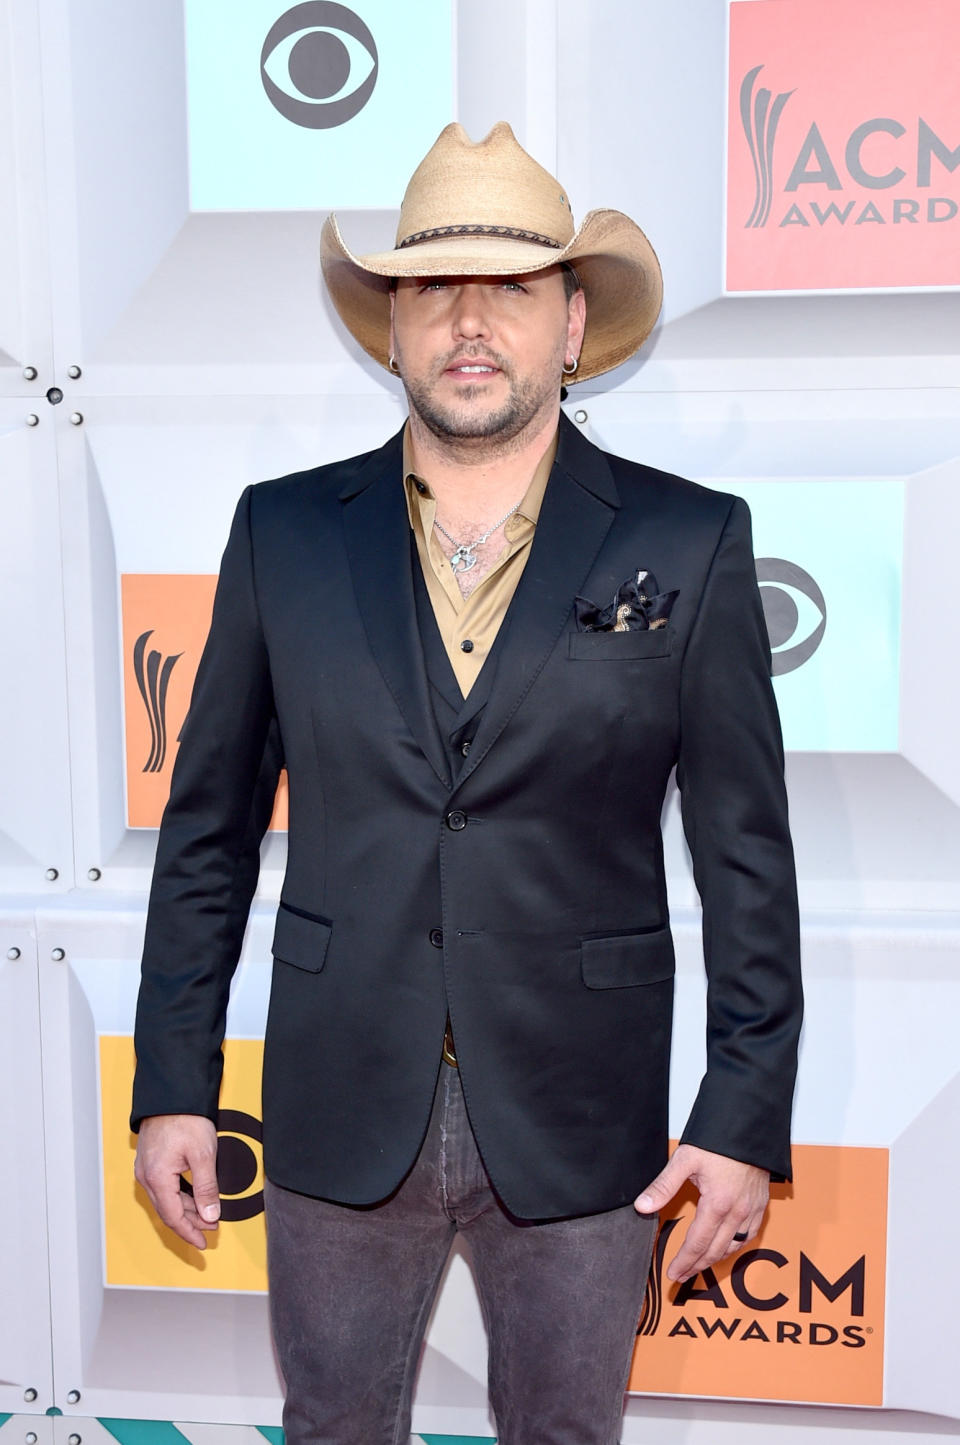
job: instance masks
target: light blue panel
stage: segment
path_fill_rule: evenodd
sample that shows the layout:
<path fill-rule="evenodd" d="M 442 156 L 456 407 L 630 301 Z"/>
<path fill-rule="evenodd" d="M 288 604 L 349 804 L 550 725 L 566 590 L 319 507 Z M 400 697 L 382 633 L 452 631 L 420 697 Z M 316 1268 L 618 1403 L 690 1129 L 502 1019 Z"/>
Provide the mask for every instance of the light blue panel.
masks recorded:
<path fill-rule="evenodd" d="M 794 564 L 814 578 L 824 597 L 827 621 L 822 641 L 808 661 L 774 679 L 787 749 L 795 751 L 896 752 L 899 745 L 899 673 L 904 484 L 897 480 L 831 480 L 748 482 L 724 479 L 714 485 L 744 497 L 753 515 L 754 551 L 757 558 L 779 558 Z M 797 627 L 787 641 L 773 652 L 775 660 L 815 631 L 821 619 L 818 605 L 792 586 L 787 593 L 797 605 Z"/>
<path fill-rule="evenodd" d="M 399 206 L 407 178 L 446 124 L 453 119 L 453 0 L 354 0 L 350 7 L 320 1 L 284 8 L 272 0 L 185 0 L 191 209 L 196 210 L 387 209 Z M 284 95 L 272 101 L 261 74 L 261 54 L 268 36 L 282 16 L 291 14 L 287 34 L 271 44 L 263 61 L 267 76 Z M 356 114 L 346 116 L 374 74 L 373 89 Z M 291 119 L 278 105 L 296 113 Z"/>

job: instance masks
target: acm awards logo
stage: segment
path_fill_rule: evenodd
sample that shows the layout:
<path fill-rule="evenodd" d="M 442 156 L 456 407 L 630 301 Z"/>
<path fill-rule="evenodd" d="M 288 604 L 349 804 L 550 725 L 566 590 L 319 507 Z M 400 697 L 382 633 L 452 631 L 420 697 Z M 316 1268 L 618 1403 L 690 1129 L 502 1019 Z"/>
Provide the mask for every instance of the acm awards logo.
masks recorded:
<path fill-rule="evenodd" d="M 375 89 L 379 72 L 379 57 L 376 42 L 368 26 L 352 9 L 326 0 L 312 0 L 292 7 L 277 19 L 264 38 L 260 59 L 260 70 L 263 87 L 274 108 L 291 123 L 310 129 L 331 129 L 345 124 L 363 109 Z"/>
<path fill-rule="evenodd" d="M 670 1318 L 664 1316 L 664 1262 L 671 1236 L 681 1221 L 677 1218 L 665 1221 L 659 1233 L 637 1336 L 653 1336 L 663 1326 L 669 1338 L 710 1339 L 716 1336 L 732 1340 L 847 1347 L 861 1350 L 868 1342 L 864 1320 L 866 1291 L 866 1257 L 863 1253 L 833 1280 L 802 1249 L 796 1262 L 779 1250 L 755 1247 L 737 1254 L 725 1289 L 711 1267 L 681 1284 L 671 1302 Z M 815 1299 L 835 1304 L 847 1295 L 850 1323 L 834 1323 L 810 1318 L 816 1311 Z M 755 1266 L 766 1263 L 783 1272 L 791 1292 L 754 1282 Z M 781 1317 L 784 1309 L 801 1318 Z"/>
<path fill-rule="evenodd" d="M 666 1278 L 666 1265 L 696 1210 L 696 1191 L 686 1185 L 672 1205 L 658 1235 L 638 1335 L 629 1388 L 653 1393 L 871 1405 L 883 1403 L 883 1385 L 889 1157 L 887 1149 L 797 1144 L 793 1149 L 794 1183 L 772 1183 L 768 1213 L 760 1236 L 733 1256 L 675 1286 Z"/>
<path fill-rule="evenodd" d="M 796 197 L 780 207 L 775 222 L 781 228 L 789 226 L 940 224 L 954 220 L 960 213 L 958 202 L 950 196 L 928 194 L 934 182 L 934 160 L 950 175 L 960 166 L 960 143 L 953 147 L 921 116 L 909 125 L 894 117 L 876 116 L 862 119 L 843 140 L 842 150 L 831 150 L 817 121 L 812 119 L 796 154 L 785 158 L 790 169 L 783 187 L 784 198 Z M 740 118 L 754 171 L 755 197 L 744 228 L 765 228 L 771 219 L 778 159 L 776 140 L 781 117 L 795 90 L 774 93 L 765 86 L 756 84 L 764 65 L 756 65 L 745 74 L 739 89 Z M 871 169 L 866 157 L 876 136 L 889 136 L 900 145 L 888 147 L 892 156 L 906 160 L 910 170 L 898 163 L 888 164 L 885 170 Z M 886 203 L 878 193 L 900 186 L 906 180 L 924 196 L 897 196 Z M 843 201 L 805 199 L 801 187 L 823 187 L 826 193 L 843 193 Z"/>

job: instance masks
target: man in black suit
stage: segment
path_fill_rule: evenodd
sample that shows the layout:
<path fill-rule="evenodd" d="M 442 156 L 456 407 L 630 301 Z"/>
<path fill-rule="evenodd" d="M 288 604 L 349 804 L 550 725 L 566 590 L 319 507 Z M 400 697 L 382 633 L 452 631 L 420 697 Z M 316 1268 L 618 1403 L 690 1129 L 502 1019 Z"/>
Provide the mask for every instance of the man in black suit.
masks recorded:
<path fill-rule="evenodd" d="M 237 510 L 161 832 L 147 927 L 137 1031 L 138 1172 L 164 1221 L 198 1247 L 216 1223 L 215 1132 L 225 1011 L 280 766 L 290 776 L 289 856 L 276 926 L 263 1086 L 268 1243 L 274 1328 L 287 1385 L 287 1444 L 405 1441 L 419 1341 L 454 1232 L 469 1241 L 490 1337 L 490 1389 L 502 1445 L 610 1445 L 615 1439 L 657 1214 L 687 1178 L 700 1189 L 698 1212 L 667 1273 L 685 1280 L 758 1232 L 772 1174 L 789 1176 L 788 1132 L 800 1015 L 797 911 L 778 726 L 746 509 L 740 501 L 594 449 L 559 412 L 562 381 L 596 376 L 630 357 L 654 325 L 662 297 L 659 264 L 642 231 L 620 212 L 594 211 L 576 231 L 565 193 L 500 124 L 478 145 L 450 125 L 409 182 L 394 250 L 356 258 L 331 217 L 323 229 L 323 274 L 340 315 L 363 348 L 402 379 L 411 411 L 406 428 L 377 452 L 246 489 Z M 703 912 L 708 988 L 707 1069 L 680 1145 L 665 1163 L 673 961 L 659 825 L 665 789 L 675 765 Z M 193 1198 L 179 1189 L 182 1170 L 193 1170 Z"/>

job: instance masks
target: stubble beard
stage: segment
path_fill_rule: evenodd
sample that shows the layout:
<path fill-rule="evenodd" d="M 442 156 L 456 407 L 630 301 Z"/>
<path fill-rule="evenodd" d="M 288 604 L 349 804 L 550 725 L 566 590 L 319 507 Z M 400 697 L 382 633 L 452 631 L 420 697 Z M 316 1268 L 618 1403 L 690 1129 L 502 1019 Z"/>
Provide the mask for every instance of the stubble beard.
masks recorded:
<path fill-rule="evenodd" d="M 410 377 L 403 374 L 401 357 L 397 359 L 410 410 L 439 442 L 463 446 L 496 442 L 509 444 L 522 436 L 541 415 L 545 416 L 550 407 L 558 403 L 562 357 L 558 352 L 555 369 L 552 364 L 535 376 L 519 379 L 511 371 L 503 358 L 487 351 L 482 360 L 494 362 L 508 381 L 508 395 L 499 407 L 489 410 L 475 404 L 482 399 L 486 386 L 482 384 L 469 384 L 460 391 L 460 404 L 445 404 L 436 396 L 436 384 L 448 362 L 444 363 L 432 377 Z"/>

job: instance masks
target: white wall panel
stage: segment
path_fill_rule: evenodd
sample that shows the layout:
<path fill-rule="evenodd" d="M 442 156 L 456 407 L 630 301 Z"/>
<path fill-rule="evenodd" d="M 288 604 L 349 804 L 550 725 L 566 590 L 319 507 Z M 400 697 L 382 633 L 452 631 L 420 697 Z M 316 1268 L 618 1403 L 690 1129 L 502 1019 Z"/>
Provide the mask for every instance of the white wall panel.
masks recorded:
<path fill-rule="evenodd" d="M 41 1414 L 54 1401 L 50 1347 L 50 1308 L 48 1288 L 46 1186 L 40 1056 L 40 1025 L 35 930 L 31 911 L 7 905 L 0 906 L 0 1144 L 5 1162 L 5 1186 L 0 1192 L 0 1237 L 6 1242 L 0 1253 L 0 1413 Z"/>
<path fill-rule="evenodd" d="M 237 499 L 246 484 L 372 448 L 399 426 L 403 415 L 388 379 L 378 398 L 299 398 L 266 396 L 254 402 L 244 399 L 90 399 L 81 436 L 78 428 L 61 454 L 66 524 L 65 554 L 75 813 L 79 880 L 84 886 L 90 867 L 101 869 L 103 887 L 147 890 L 156 834 L 126 828 L 119 578 L 124 573 L 216 573 Z M 278 847 L 266 859 L 274 867 L 274 889 Z"/>
<path fill-rule="evenodd" d="M 117 912 L 102 898 L 84 908 L 43 913 L 38 933 L 44 1041 L 47 1156 L 63 1185 L 51 1195 L 50 1242 L 54 1364 L 60 1397 L 76 1389 L 85 1412 L 105 1417 L 161 1419 L 188 1418 L 268 1425 L 279 1420 L 279 1384 L 272 1356 L 265 1296 L 106 1287 L 98 1046 L 101 1034 L 132 1033 L 143 922 L 142 912 Z M 242 983 L 238 992 L 259 994 L 261 1016 L 266 1003 L 255 976 L 265 977 L 269 938 L 266 919 L 251 928 L 251 984 Z M 52 958 L 55 949 L 64 949 L 62 961 Z M 239 1018 L 245 1022 L 247 1005 L 241 1003 Z"/>
<path fill-rule="evenodd" d="M 55 1445 L 54 1420 L 21 1415 L 12 1415 L 4 1421 L 0 1416 L 0 1440 L 3 1445 Z"/>
<path fill-rule="evenodd" d="M 56 411 L 46 400 L 0 399 L 0 673 L 3 679 L 3 699 L 0 708 L 0 755 L 4 760 L 4 777 L 0 797 L 0 889 L 7 892 L 60 891 L 73 883 L 73 869 L 65 681 L 63 596 L 61 586 L 56 455 L 53 435 Z M 30 416 L 38 418 L 37 425 L 27 425 Z"/>
<path fill-rule="evenodd" d="M 36 5 L 33 0 L 2 0 L 0 7 L 0 195 L 3 199 L 3 223 L 0 227 L 0 393 L 41 398 L 53 380 L 47 261 L 45 199 L 46 185 L 40 81 L 40 55 Z M 32 379 L 23 376 L 23 367 L 33 367 L 38 374 Z"/>

